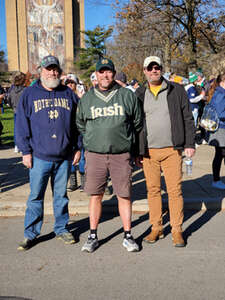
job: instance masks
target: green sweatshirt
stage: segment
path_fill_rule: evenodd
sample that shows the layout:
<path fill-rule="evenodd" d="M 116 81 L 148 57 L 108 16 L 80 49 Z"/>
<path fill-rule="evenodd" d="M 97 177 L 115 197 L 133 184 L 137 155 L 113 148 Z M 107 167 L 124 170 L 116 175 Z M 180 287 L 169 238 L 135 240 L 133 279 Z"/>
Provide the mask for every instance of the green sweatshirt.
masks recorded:
<path fill-rule="evenodd" d="M 129 152 L 131 152 L 135 138 L 135 134 L 141 130 L 142 126 L 142 117 L 140 105 L 134 93 L 128 89 L 121 87 L 117 84 L 114 84 L 113 88 L 112 88 L 106 92 L 100 92 L 97 88 L 92 89 L 83 96 L 79 102 L 77 110 L 77 116 L 76 120 L 78 129 L 83 136 L 83 140 L 84 148 L 90 152 L 114 154 Z"/>

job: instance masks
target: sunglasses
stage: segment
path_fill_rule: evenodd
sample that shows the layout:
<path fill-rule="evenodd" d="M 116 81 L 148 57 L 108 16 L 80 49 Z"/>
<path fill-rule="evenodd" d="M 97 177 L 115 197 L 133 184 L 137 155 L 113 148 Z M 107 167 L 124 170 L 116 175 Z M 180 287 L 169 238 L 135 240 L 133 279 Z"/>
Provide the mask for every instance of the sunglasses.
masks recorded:
<path fill-rule="evenodd" d="M 161 67 L 159 66 L 148 66 L 147 69 L 147 71 L 152 71 L 153 69 L 157 71 L 161 70 Z"/>
<path fill-rule="evenodd" d="M 66 80 L 66 85 L 69 84 L 77 84 L 73 81 L 68 80 L 67 82 Z"/>

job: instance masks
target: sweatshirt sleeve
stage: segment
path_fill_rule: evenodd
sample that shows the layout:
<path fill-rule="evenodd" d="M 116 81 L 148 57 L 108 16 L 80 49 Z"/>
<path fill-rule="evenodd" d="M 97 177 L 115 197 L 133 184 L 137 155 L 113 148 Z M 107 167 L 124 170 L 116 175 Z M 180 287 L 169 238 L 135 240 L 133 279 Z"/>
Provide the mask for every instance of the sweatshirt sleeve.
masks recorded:
<path fill-rule="evenodd" d="M 218 115 L 219 119 L 225 121 L 225 93 L 221 94 L 223 93 L 215 92 L 210 102 L 210 106 L 211 105 L 215 108 Z"/>
<path fill-rule="evenodd" d="M 132 144 L 131 154 L 133 157 L 137 157 L 139 154 L 139 135 L 143 127 L 143 115 L 142 111 L 141 104 L 140 100 L 137 98 L 136 94 L 133 93 L 133 99 L 130 99 L 129 103 L 132 100 L 134 101 L 133 108 L 133 114 L 132 118 L 134 129 L 133 143 Z"/>
<path fill-rule="evenodd" d="M 198 93 L 195 87 L 190 87 L 187 92 L 188 94 L 189 101 L 192 103 L 197 103 L 203 99 L 203 95 L 198 95 Z"/>
<path fill-rule="evenodd" d="M 134 93 L 132 95 L 134 99 L 133 114 L 133 120 L 134 128 L 136 132 L 140 132 L 141 128 L 142 130 L 143 124 L 143 119 L 142 115 L 141 106 L 139 101 Z"/>
<path fill-rule="evenodd" d="M 23 155 L 30 154 L 32 153 L 32 149 L 30 143 L 31 134 L 30 123 L 30 114 L 29 109 L 30 111 L 28 100 L 26 95 L 28 94 L 24 93 L 23 93 L 20 99 L 17 110 L 16 127 L 16 142 L 18 147 L 21 151 Z"/>
<path fill-rule="evenodd" d="M 82 103 L 84 98 L 80 99 L 80 100 L 78 104 L 76 115 L 76 124 L 79 132 L 83 135 L 85 134 L 85 122 L 86 124 L 84 117 L 83 111 L 83 107 Z"/>

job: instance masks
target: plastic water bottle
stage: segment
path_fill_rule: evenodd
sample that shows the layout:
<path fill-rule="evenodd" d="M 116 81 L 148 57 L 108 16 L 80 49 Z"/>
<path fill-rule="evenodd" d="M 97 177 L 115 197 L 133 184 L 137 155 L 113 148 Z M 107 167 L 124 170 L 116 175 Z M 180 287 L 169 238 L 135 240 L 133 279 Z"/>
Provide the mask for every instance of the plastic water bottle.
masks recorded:
<path fill-rule="evenodd" d="M 188 176 L 192 176 L 192 158 L 190 157 L 186 157 L 185 161 L 186 169 L 186 175 Z"/>

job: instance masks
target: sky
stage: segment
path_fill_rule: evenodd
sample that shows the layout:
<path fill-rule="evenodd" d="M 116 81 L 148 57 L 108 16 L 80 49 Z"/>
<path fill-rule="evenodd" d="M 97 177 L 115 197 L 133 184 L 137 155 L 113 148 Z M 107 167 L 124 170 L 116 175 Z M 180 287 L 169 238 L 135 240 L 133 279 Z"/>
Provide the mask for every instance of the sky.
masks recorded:
<path fill-rule="evenodd" d="M 85 30 L 93 30 L 97 25 L 106 26 L 106 27 L 112 24 L 114 20 L 113 19 L 113 10 L 109 4 L 101 4 L 105 2 L 103 1 L 87 0 L 83 0 L 85 1 Z M 0 50 L 5 50 L 3 51 L 7 52 L 6 28 L 5 19 L 5 0 L 0 0 Z M 96 2 L 100 3 L 97 6 L 96 3 Z"/>

